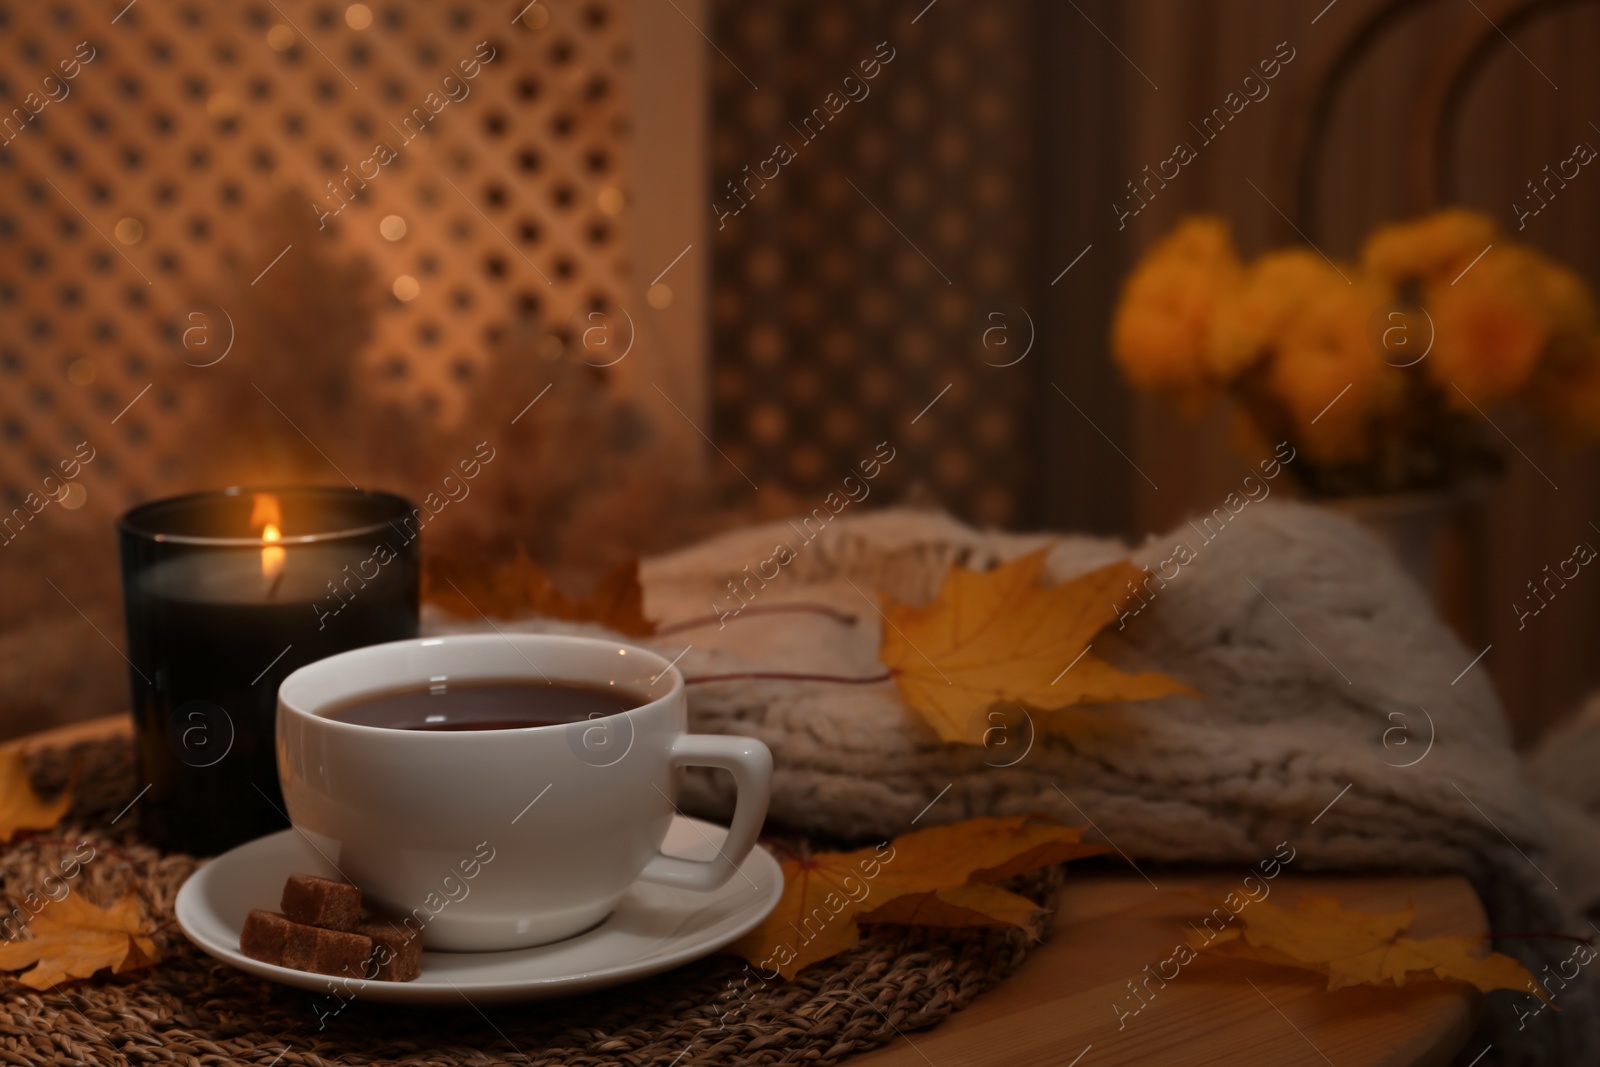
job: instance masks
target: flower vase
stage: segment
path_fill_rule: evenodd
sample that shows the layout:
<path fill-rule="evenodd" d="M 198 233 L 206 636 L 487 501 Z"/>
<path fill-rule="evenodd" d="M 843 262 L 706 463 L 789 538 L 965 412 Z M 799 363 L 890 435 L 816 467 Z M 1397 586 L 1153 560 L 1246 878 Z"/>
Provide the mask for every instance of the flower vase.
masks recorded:
<path fill-rule="evenodd" d="M 1486 576 L 1488 572 L 1488 485 L 1473 483 L 1446 490 L 1343 497 L 1324 501 L 1324 506 L 1353 519 L 1388 547 L 1405 572 L 1424 590 L 1444 621 L 1469 645 L 1480 645 L 1488 629 Z"/>

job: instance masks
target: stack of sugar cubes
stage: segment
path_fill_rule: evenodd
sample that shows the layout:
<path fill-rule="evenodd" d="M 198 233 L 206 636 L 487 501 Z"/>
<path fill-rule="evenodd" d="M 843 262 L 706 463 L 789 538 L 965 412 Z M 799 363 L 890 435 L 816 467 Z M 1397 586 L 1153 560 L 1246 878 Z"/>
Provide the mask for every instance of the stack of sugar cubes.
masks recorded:
<path fill-rule="evenodd" d="M 250 910 L 241 933 L 241 951 L 250 959 L 303 971 L 381 981 L 409 981 L 421 974 L 421 935 L 398 922 L 378 916 L 363 919 L 360 889 L 354 885 L 310 875 L 293 875 L 287 880 L 281 898 L 281 914 L 261 909 Z"/>

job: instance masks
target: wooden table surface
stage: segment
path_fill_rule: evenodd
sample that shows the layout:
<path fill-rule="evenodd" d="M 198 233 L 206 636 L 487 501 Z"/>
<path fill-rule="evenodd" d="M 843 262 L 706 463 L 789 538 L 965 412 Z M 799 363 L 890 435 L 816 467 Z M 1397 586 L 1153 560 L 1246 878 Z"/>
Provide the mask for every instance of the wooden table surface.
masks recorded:
<path fill-rule="evenodd" d="M 1157 889 L 1136 874 L 1073 875 L 1070 869 L 1060 912 L 1050 936 L 1006 982 L 933 1030 L 905 1035 L 887 1047 L 851 1060 L 852 1067 L 973 1067 L 998 1063 L 1013 1067 L 1164 1067 L 1168 1065 L 1254 1064 L 1358 1067 L 1441 1067 L 1465 1046 L 1475 1021 L 1481 995 L 1465 984 L 1414 981 L 1403 988 L 1350 988 L 1328 994 L 1324 977 L 1291 969 L 1203 957 L 1188 964 L 1163 987 L 1156 983 L 1145 1007 L 1120 1021 L 1114 1004 L 1129 1012 L 1138 1005 L 1126 983 L 1140 980 L 1182 942 L 1186 923 L 1209 910 L 1201 898 L 1218 899 L 1239 883 L 1234 873 L 1152 874 Z M 1423 936 L 1486 932 L 1487 921 L 1472 887 L 1460 877 L 1312 877 L 1283 873 L 1272 884 L 1270 901 L 1288 907 L 1304 891 L 1331 894 L 1351 908 L 1393 911 L 1415 903 L 1414 931 Z"/>
<path fill-rule="evenodd" d="M 903 1034 L 893 1045 L 850 1059 L 852 1067 L 1116 1067 L 1213 1064 L 1334 1065 L 1338 1067 L 1442 1067 L 1466 1045 L 1480 1006 L 1480 995 L 1466 985 L 1418 980 L 1402 988 L 1350 988 L 1328 994 L 1324 977 L 1283 968 L 1203 957 L 1184 966 L 1176 978 L 1158 986 L 1141 1011 L 1120 1019 L 1115 1004 L 1129 1012 L 1138 1005 L 1127 983 L 1139 982 L 1183 940 L 1185 921 L 1203 915 L 1213 901 L 1237 886 L 1241 872 L 1152 873 L 1154 884 L 1133 873 L 1070 873 L 1053 931 L 1011 978 L 932 1030 Z M 1417 909 L 1412 931 L 1421 936 L 1484 933 L 1488 922 L 1472 887 L 1461 877 L 1318 877 L 1284 873 L 1270 884 L 1272 902 L 1289 907 L 1302 891 L 1330 894 L 1351 908 L 1379 910 Z M 21 738 L 29 750 L 129 732 L 129 717 L 120 714 Z"/>

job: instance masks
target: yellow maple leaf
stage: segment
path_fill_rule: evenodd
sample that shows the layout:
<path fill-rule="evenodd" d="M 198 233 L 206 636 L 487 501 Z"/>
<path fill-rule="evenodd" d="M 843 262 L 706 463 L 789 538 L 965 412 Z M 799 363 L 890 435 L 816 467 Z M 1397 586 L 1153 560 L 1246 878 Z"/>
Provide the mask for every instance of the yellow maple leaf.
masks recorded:
<path fill-rule="evenodd" d="M 1083 827 L 1068 827 L 1036 816 L 982 817 L 912 832 L 878 846 L 842 853 L 819 853 L 786 859 L 782 865 L 785 882 L 782 899 L 762 923 L 728 948 L 760 968 L 788 978 L 809 964 L 836 954 L 858 942 L 860 921 L 949 926 L 1023 924 L 1038 908 L 1031 901 L 998 888 L 992 883 L 1067 860 L 1108 851 L 1107 846 L 1082 842 Z"/>
<path fill-rule="evenodd" d="M 66 813 L 72 804 L 71 785 L 50 801 L 41 800 L 33 789 L 22 749 L 16 746 L 0 747 L 0 842 L 9 842 L 18 830 L 43 830 L 53 828 Z"/>
<path fill-rule="evenodd" d="M 144 930 L 144 920 L 136 892 L 131 892 L 108 908 L 100 908 L 73 892 L 58 901 L 52 899 L 27 925 L 28 936 L 0 944 L 0 970 L 13 971 L 38 964 L 16 979 L 35 990 L 46 990 L 70 978 L 87 978 L 105 967 L 119 973 L 154 962 L 159 957 L 155 944 Z"/>
<path fill-rule="evenodd" d="M 1453 936 L 1420 940 L 1407 937 L 1399 937 L 1385 961 L 1384 978 L 1402 986 L 1408 974 L 1431 971 L 1436 978 L 1468 982 L 1485 992 L 1494 989 L 1527 990 L 1531 981 L 1534 991 L 1548 1001 L 1543 989 L 1521 963 L 1506 955 L 1494 952 L 1484 956 L 1472 955 L 1484 939 L 1471 936 Z"/>
<path fill-rule="evenodd" d="M 879 658 L 892 672 L 902 696 L 946 742 L 983 743 L 983 712 L 999 701 L 1014 701 L 1045 712 L 1085 702 L 1132 701 L 1194 691 L 1160 672 L 1124 673 L 1089 649 L 1091 638 L 1116 617 L 1115 603 L 1123 597 L 1127 583 L 1142 580 L 1146 573 L 1127 561 L 1117 562 L 1053 587 L 1039 586 L 1049 545 L 984 573 L 954 565 L 935 600 L 920 608 L 890 602 L 883 608 L 886 622 Z"/>
<path fill-rule="evenodd" d="M 858 923 L 890 923 L 906 925 L 957 927 L 1013 925 L 1023 928 L 1042 909 L 1033 901 L 990 884 L 969 883 L 922 893 L 906 894 L 858 917 Z"/>
<path fill-rule="evenodd" d="M 1404 985 L 1411 976 L 1468 982 L 1483 992 L 1499 989 L 1529 990 L 1544 996 L 1528 971 L 1513 958 L 1493 952 L 1481 956 L 1473 954 L 1485 939 L 1474 936 L 1443 936 L 1424 940 L 1403 936 L 1413 920 L 1413 908 L 1398 912 L 1371 913 L 1345 910 L 1336 898 L 1304 893 L 1293 911 L 1263 901 L 1251 903 L 1238 913 L 1242 926 L 1231 926 L 1208 939 L 1192 929 L 1188 936 L 1190 947 L 1236 958 L 1309 970 L 1327 975 L 1329 991 L 1356 985 Z"/>

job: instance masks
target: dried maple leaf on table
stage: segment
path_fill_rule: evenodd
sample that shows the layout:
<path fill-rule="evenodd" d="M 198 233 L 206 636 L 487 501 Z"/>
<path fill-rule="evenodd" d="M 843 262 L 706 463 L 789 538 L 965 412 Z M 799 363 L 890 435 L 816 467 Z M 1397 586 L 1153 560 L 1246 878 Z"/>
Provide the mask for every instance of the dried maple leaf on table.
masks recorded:
<path fill-rule="evenodd" d="M 146 929 L 137 894 L 132 891 L 108 908 L 98 908 L 73 891 L 59 901 L 51 900 L 27 925 L 28 936 L 0 944 L 0 970 L 12 971 L 38 964 L 16 979 L 32 989 L 46 990 L 67 979 L 89 977 L 107 967 L 119 974 L 155 962 L 159 955 Z"/>
<path fill-rule="evenodd" d="M 16 746 L 0 747 L 0 842 L 9 842 L 18 830 L 45 830 L 54 827 L 66 813 L 72 804 L 71 784 L 51 801 L 42 800 L 33 789 L 22 749 Z"/>
<path fill-rule="evenodd" d="M 998 887 L 997 882 L 1068 860 L 1109 851 L 1107 846 L 1082 842 L 1083 827 L 1068 827 L 1037 816 L 981 817 L 913 832 L 878 846 L 842 853 L 819 853 L 786 859 L 782 865 L 785 883 L 782 899 L 761 925 L 728 948 L 751 963 L 790 978 L 803 967 L 841 952 L 860 940 L 859 922 L 877 922 L 943 926 L 1024 925 L 1040 908 L 1032 901 Z"/>
<path fill-rule="evenodd" d="M 1033 901 L 990 884 L 968 883 L 921 893 L 906 894 L 858 917 L 858 922 L 955 927 L 1012 925 L 1022 927 L 1041 910 Z"/>
<path fill-rule="evenodd" d="M 1194 690 L 1159 672 L 1124 673 L 1088 649 L 1092 638 L 1116 617 L 1114 602 L 1128 582 L 1145 578 L 1145 572 L 1123 560 L 1050 588 L 1039 585 L 1049 545 L 985 573 L 953 566 L 936 599 L 925 607 L 886 604 L 880 661 L 892 671 L 902 696 L 946 742 L 982 743 L 982 713 L 999 701 L 1014 701 L 1045 712 L 1080 703 L 1143 700 Z"/>
<path fill-rule="evenodd" d="M 604 577 L 581 603 L 584 609 L 593 613 L 595 620 L 625 635 L 642 637 L 655 634 L 656 623 L 646 618 L 643 612 L 643 591 L 638 576 L 638 559 L 633 558 L 615 568 Z"/>
<path fill-rule="evenodd" d="M 1209 939 L 1193 929 L 1188 936 L 1191 948 L 1224 956 L 1305 969 L 1327 975 L 1329 992 L 1352 985 L 1404 985 L 1410 976 L 1468 982 L 1484 993 L 1497 989 L 1538 990 L 1531 974 L 1517 961 L 1500 953 L 1472 954 L 1485 939 L 1477 936 L 1449 936 L 1421 939 L 1403 936 L 1413 920 L 1413 908 L 1398 912 L 1372 913 L 1345 910 L 1336 898 L 1304 893 L 1293 911 L 1263 901 L 1252 903 L 1238 913 L 1244 929 L 1232 925 Z"/>
<path fill-rule="evenodd" d="M 626 635 L 638 637 L 653 635 L 657 624 L 643 615 L 643 591 L 638 579 L 638 560 L 629 560 L 606 575 L 586 598 L 575 598 L 560 590 L 543 570 L 520 547 L 516 558 L 491 568 L 463 561 L 430 558 L 425 568 L 424 599 L 453 616 L 474 618 L 482 615 L 506 620 L 530 613 L 563 620 L 599 623 Z"/>

